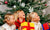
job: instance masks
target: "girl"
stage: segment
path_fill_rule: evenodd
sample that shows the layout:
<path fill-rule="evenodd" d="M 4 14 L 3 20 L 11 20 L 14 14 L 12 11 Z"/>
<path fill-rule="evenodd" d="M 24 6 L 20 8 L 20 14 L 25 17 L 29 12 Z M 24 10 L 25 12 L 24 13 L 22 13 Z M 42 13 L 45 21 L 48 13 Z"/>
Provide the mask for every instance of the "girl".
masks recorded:
<path fill-rule="evenodd" d="M 16 29 L 18 29 L 23 21 L 24 23 L 25 21 L 25 14 L 23 10 L 19 10 L 14 13 L 16 22 L 15 21 Z"/>
<path fill-rule="evenodd" d="M 42 27 L 40 21 L 39 23 L 40 19 L 40 18 L 36 12 L 32 12 L 29 14 L 29 18 L 28 16 L 27 18 L 32 21 L 30 22 L 35 24 L 35 30 L 42 30 Z"/>
<path fill-rule="evenodd" d="M 15 23 L 14 25 L 15 19 L 14 15 L 10 14 L 6 14 L 5 17 L 4 23 L 5 22 L 7 22 L 3 25 L 2 25 L 0 30 L 16 30 Z"/>

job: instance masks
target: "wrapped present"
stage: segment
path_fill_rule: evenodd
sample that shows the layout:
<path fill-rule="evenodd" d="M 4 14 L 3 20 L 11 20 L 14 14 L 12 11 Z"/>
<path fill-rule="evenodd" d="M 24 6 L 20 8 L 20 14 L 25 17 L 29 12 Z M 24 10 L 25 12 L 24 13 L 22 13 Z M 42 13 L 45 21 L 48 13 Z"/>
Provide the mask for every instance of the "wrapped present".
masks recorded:
<path fill-rule="evenodd" d="M 50 25 L 49 27 L 48 23 L 44 23 L 43 26 L 43 30 L 50 30 Z"/>
<path fill-rule="evenodd" d="M 22 30 L 34 30 L 34 23 L 24 22 L 22 23 L 21 24 Z"/>

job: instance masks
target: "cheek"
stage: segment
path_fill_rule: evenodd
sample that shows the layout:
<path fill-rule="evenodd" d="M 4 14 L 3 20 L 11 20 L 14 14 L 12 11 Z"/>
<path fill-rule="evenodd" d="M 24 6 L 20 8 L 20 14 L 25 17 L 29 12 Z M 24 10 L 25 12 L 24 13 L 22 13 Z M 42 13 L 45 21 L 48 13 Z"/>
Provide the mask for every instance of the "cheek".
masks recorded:
<path fill-rule="evenodd" d="M 19 14 L 19 17 L 22 17 L 22 14 Z"/>
<path fill-rule="evenodd" d="M 34 21 L 38 20 L 36 18 L 32 18 L 33 22 Z"/>
<path fill-rule="evenodd" d="M 22 14 L 20 15 L 19 16 L 19 17 L 23 17 L 21 18 L 26 17 L 22 15 L 24 14 Z"/>
<path fill-rule="evenodd" d="M 37 18 L 40 20 L 40 17 Z"/>
<path fill-rule="evenodd" d="M 25 18 L 25 16 L 22 17 Z"/>
<path fill-rule="evenodd" d="M 6 21 L 8 23 L 12 23 L 10 21 Z"/>
<path fill-rule="evenodd" d="M 38 20 L 36 19 L 35 19 L 33 20 Z"/>
<path fill-rule="evenodd" d="M 37 19 L 32 19 L 35 21 Z"/>
<path fill-rule="evenodd" d="M 34 18 L 35 21 L 40 19 L 38 18 Z"/>
<path fill-rule="evenodd" d="M 40 17 L 37 17 L 37 20 L 40 20 Z"/>
<path fill-rule="evenodd" d="M 40 22 L 40 18 L 39 16 L 39 20 Z"/>
<path fill-rule="evenodd" d="M 23 17 L 23 13 L 21 16 Z"/>
<path fill-rule="evenodd" d="M 12 20 L 9 22 L 13 23 L 16 21 L 14 20 Z"/>

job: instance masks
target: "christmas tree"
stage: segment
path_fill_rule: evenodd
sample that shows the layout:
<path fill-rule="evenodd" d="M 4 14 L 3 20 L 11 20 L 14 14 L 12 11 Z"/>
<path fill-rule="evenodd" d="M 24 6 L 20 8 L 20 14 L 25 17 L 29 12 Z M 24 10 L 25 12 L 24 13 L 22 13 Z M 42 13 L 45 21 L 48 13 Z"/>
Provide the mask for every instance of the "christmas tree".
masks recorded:
<path fill-rule="evenodd" d="M 47 6 L 47 2 L 42 0 L 4 0 L 3 4 L 4 4 L 8 5 L 6 6 L 13 9 L 9 10 L 6 10 L 6 12 L 0 12 L 0 18 L 1 16 L 0 21 L 0 25 L 5 24 L 3 22 L 5 14 L 7 14 L 9 11 L 9 13 L 13 13 L 18 10 L 20 10 L 20 9 L 24 11 L 27 18 L 27 13 L 33 12 L 37 12 L 39 15 L 41 20 L 40 21 L 42 24 L 46 22 L 50 22 L 49 15 L 50 17 L 50 14 L 46 15 L 45 16 L 46 11 L 45 13 L 45 8 L 49 7 Z"/>

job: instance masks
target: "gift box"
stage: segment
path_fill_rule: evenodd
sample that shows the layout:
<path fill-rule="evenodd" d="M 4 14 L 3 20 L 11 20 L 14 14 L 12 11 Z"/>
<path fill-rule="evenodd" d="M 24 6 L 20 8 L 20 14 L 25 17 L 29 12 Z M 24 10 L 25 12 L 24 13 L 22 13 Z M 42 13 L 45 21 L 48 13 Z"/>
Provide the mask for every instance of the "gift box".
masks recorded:
<path fill-rule="evenodd" d="M 43 26 L 43 30 L 50 30 L 48 23 L 44 23 Z"/>
<path fill-rule="evenodd" d="M 34 27 L 34 23 L 24 22 L 22 23 L 21 24 L 22 30 L 34 30 L 35 28 Z"/>

